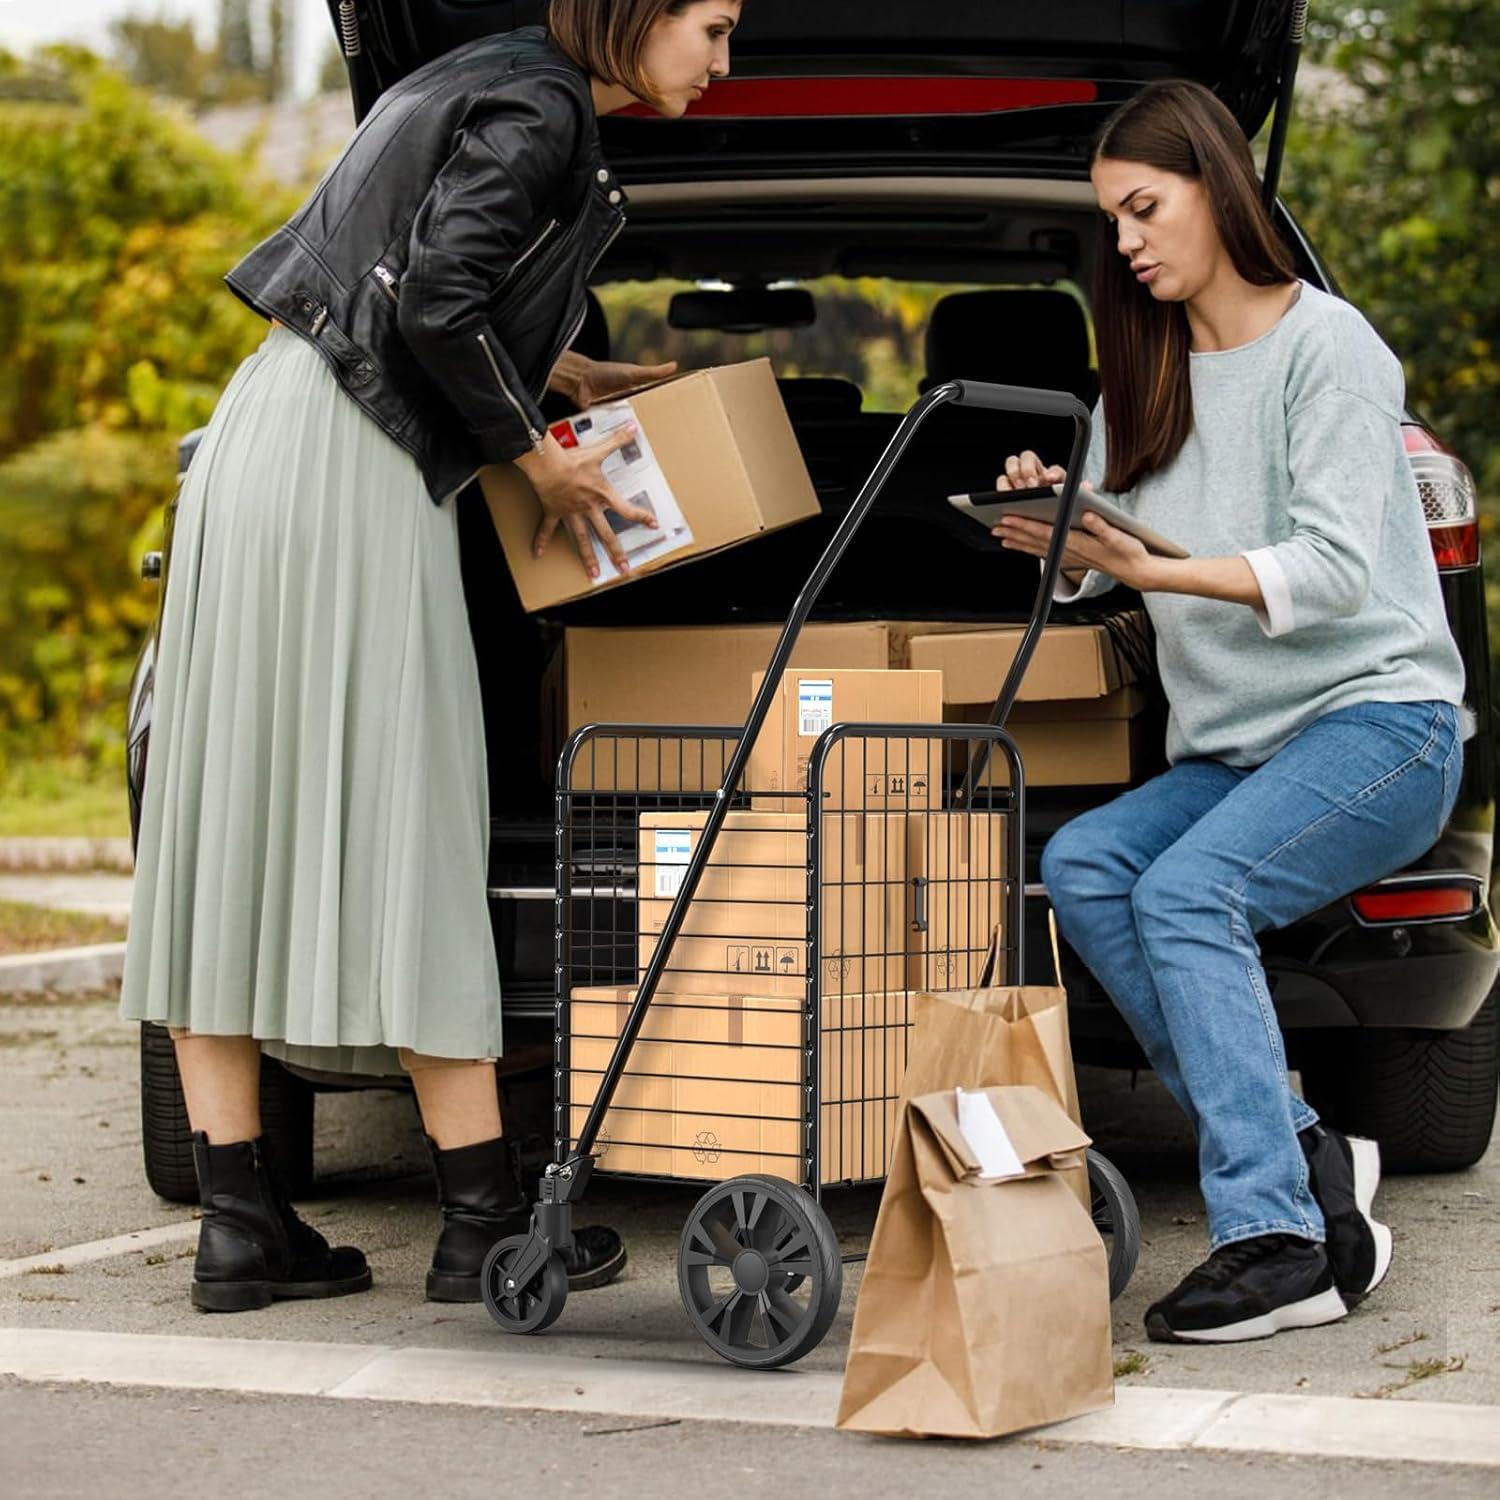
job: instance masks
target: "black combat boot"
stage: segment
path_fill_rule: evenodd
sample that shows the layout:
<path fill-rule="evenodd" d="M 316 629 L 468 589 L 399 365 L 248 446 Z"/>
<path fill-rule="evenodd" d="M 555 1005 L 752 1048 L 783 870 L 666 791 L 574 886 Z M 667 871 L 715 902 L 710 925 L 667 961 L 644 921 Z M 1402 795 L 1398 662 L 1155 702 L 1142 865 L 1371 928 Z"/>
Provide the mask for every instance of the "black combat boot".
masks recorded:
<path fill-rule="evenodd" d="M 351 1247 L 330 1248 L 324 1237 L 298 1218 L 269 1169 L 260 1139 L 212 1146 L 205 1133 L 193 1135 L 194 1162 L 203 1213 L 191 1292 L 192 1303 L 202 1310 L 230 1312 L 266 1307 L 274 1300 L 324 1298 L 345 1295 L 370 1288 L 372 1277 L 363 1253 Z"/>
<path fill-rule="evenodd" d="M 426 1299 L 441 1302 L 481 1302 L 480 1272 L 489 1250 L 501 1239 L 529 1232 L 531 1217 L 517 1166 L 504 1138 L 442 1151 L 428 1138 L 436 1173 L 442 1223 L 426 1285 Z M 574 1230 L 574 1248 L 563 1255 L 570 1292 L 602 1286 L 620 1274 L 628 1258 L 624 1247 L 614 1230 L 595 1226 Z"/>

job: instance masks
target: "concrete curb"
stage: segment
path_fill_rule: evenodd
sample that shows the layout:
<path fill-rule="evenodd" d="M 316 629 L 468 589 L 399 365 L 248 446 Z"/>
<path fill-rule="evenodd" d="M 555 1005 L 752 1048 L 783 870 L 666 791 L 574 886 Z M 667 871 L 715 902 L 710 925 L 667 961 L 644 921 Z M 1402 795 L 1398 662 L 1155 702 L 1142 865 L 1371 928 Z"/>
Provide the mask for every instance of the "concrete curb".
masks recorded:
<path fill-rule="evenodd" d="M 593 1414 L 622 1417 L 828 1428 L 834 1425 L 843 1377 L 830 1371 L 761 1373 L 709 1363 L 553 1356 L 540 1344 L 496 1337 L 493 1350 L 443 1350 L 409 1347 L 0 1327 L 0 1373 L 24 1380 L 202 1390 Z M 1096 1444 L 1145 1450 L 1218 1451 L 1430 1464 L 1500 1466 L 1500 1437 L 1492 1407 L 1208 1390 L 1121 1387 L 1108 1409 L 1020 1435 L 1020 1441 Z"/>
<path fill-rule="evenodd" d="M 100 988 L 119 981 L 123 973 L 126 944 L 121 942 L 0 957 L 0 994 L 50 993 L 68 994 Z"/>
<path fill-rule="evenodd" d="M 129 873 L 134 869 L 130 839 L 125 838 L 49 837 L 0 837 L 0 872 L 50 872 L 104 869 Z"/>

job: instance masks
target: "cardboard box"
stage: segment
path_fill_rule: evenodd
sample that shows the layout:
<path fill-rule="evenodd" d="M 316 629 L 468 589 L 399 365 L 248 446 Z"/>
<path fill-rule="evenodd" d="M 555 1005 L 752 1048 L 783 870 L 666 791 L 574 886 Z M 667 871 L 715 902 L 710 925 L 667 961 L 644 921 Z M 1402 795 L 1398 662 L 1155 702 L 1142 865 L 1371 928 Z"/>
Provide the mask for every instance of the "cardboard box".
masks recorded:
<path fill-rule="evenodd" d="M 806 792 L 809 756 L 818 738 L 833 723 L 936 724 L 942 722 L 942 674 L 932 671 L 787 670 L 749 759 L 747 774 L 754 808 L 786 808 L 789 794 Z M 901 812 L 942 805 L 943 741 L 928 739 L 855 739 L 833 748 L 824 777 L 824 808 Z M 752 675 L 752 688 L 757 690 L 764 673 Z"/>
<path fill-rule="evenodd" d="M 784 998 L 747 995 L 659 995 L 654 998 L 603 1126 L 598 1148 L 602 1170 L 716 1181 L 748 1173 L 766 1173 L 799 1183 L 803 1176 L 804 1083 L 808 1070 L 803 1007 Z M 899 1097 L 905 1070 L 909 994 L 826 997 L 818 1041 L 821 1081 L 821 1179 L 825 1183 L 874 1179 L 884 1175 L 895 1136 Z M 630 987 L 575 989 L 569 1006 L 569 1131 L 576 1142 L 634 998 Z"/>
<path fill-rule="evenodd" d="M 604 472 L 624 498 L 653 511 L 661 525 L 655 529 L 620 521 L 616 528 L 635 577 L 712 553 L 819 513 L 817 497 L 766 358 L 739 364 L 691 372 L 590 409 L 550 429 L 565 446 L 588 445 L 628 420 L 637 423 L 638 440 L 604 462 Z M 568 535 L 559 535 L 541 559 L 533 557 L 530 546 L 542 513 L 533 488 L 516 465 L 500 465 L 481 470 L 481 484 L 523 607 L 528 613 L 582 597 L 623 581 L 598 543 L 599 578 L 589 580 Z"/>
<path fill-rule="evenodd" d="M 571 733 L 589 723 L 743 725 L 752 704 L 751 674 L 766 666 L 781 632 L 780 624 L 637 628 L 569 628 L 544 680 L 544 722 L 551 731 L 542 755 L 550 782 L 559 752 Z M 572 785 L 579 790 L 711 790 L 719 786 L 736 740 L 591 741 L 575 763 Z M 810 623 L 803 628 L 791 655 L 791 666 L 880 669 L 888 667 L 892 648 L 890 627 L 882 622 Z"/>
<path fill-rule="evenodd" d="M 1136 672 L 1109 629 L 1101 625 L 1051 625 L 1044 629 L 1019 687 L 1017 702 L 1087 699 L 1102 697 L 1136 681 Z M 918 635 L 923 626 L 911 625 L 905 646 L 911 668 L 942 671 L 945 704 L 992 707 L 1026 632 L 1022 625 Z M 1122 617 L 1121 632 L 1127 634 L 1143 629 L 1138 612 Z"/>
<path fill-rule="evenodd" d="M 726 987 L 748 987 L 763 995 L 799 999 L 805 994 L 808 920 L 808 844 L 805 818 L 798 814 L 750 812 L 728 814 L 671 956 L 662 987 L 676 994 L 722 993 Z M 822 822 L 821 990 L 830 996 L 904 989 L 905 985 L 907 832 L 901 814 L 828 813 Z M 708 815 L 701 813 L 642 813 L 639 826 L 639 960 L 642 972 L 650 960 Z"/>
<path fill-rule="evenodd" d="M 979 985 L 994 935 L 999 928 L 1004 939 L 1007 861 L 1005 814 L 957 811 L 914 814 L 909 817 L 908 865 L 913 898 L 907 987 L 918 990 L 968 989 Z"/>
<path fill-rule="evenodd" d="M 1028 785 L 1109 785 L 1129 782 L 1141 748 L 1138 717 L 1145 705 L 1145 695 L 1135 686 L 1136 669 L 1110 630 L 1102 625 L 1056 625 L 1043 630 L 1006 725 L 1020 749 Z M 911 636 L 906 646 L 912 666 L 942 671 L 945 716 L 949 722 L 986 723 L 1025 633 L 1023 626 Z M 1002 757 L 994 756 L 983 785 L 1009 785 L 1009 770 Z M 1122 617 L 1119 629 L 1126 638 L 1145 630 L 1139 613 Z"/>
<path fill-rule="evenodd" d="M 1147 751 L 1141 715 L 1147 700 L 1139 688 L 1128 687 L 1093 700 L 1016 703 L 1007 726 L 1019 749 L 1028 786 L 1128 784 L 1135 768 Z M 1002 756 L 993 754 L 987 775 L 979 785 L 1009 786 L 1009 767 Z M 949 707 L 950 717 L 987 723 L 990 709 L 979 705 Z"/>

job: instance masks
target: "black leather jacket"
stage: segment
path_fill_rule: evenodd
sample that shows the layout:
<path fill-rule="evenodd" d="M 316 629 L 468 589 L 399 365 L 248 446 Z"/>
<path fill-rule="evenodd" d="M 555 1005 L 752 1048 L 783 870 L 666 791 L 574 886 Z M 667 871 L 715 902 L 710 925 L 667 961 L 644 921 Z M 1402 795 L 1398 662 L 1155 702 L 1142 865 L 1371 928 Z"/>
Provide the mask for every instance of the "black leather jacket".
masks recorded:
<path fill-rule="evenodd" d="M 543 28 L 533 27 L 463 45 L 387 90 L 293 220 L 251 252 L 226 278 L 231 289 L 262 316 L 279 320 L 314 343 L 347 394 L 417 460 L 432 498 L 442 500 L 487 463 L 511 459 L 541 444 L 546 424 L 537 404 L 553 366 L 583 320 L 587 276 L 624 224 L 623 194 L 602 158 L 588 76 L 554 46 Z"/>

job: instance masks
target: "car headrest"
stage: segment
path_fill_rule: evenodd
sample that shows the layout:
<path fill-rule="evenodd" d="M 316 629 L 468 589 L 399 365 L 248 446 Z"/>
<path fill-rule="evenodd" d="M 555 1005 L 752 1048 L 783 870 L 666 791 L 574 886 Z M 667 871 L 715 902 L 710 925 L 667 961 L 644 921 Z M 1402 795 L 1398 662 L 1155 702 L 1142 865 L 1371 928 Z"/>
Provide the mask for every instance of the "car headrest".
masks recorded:
<path fill-rule="evenodd" d="M 941 299 L 933 308 L 926 335 L 926 375 L 919 387 L 923 392 L 947 380 L 958 379 L 1068 391 L 1089 403 L 1093 399 L 1096 378 L 1090 368 L 1087 324 L 1081 304 L 1067 292 L 1049 288 L 1014 288 L 953 293 Z"/>
<path fill-rule="evenodd" d="M 777 385 L 790 414 L 811 417 L 838 417 L 858 414 L 862 407 L 863 394 L 859 386 L 847 380 L 829 377 L 778 377 Z"/>

